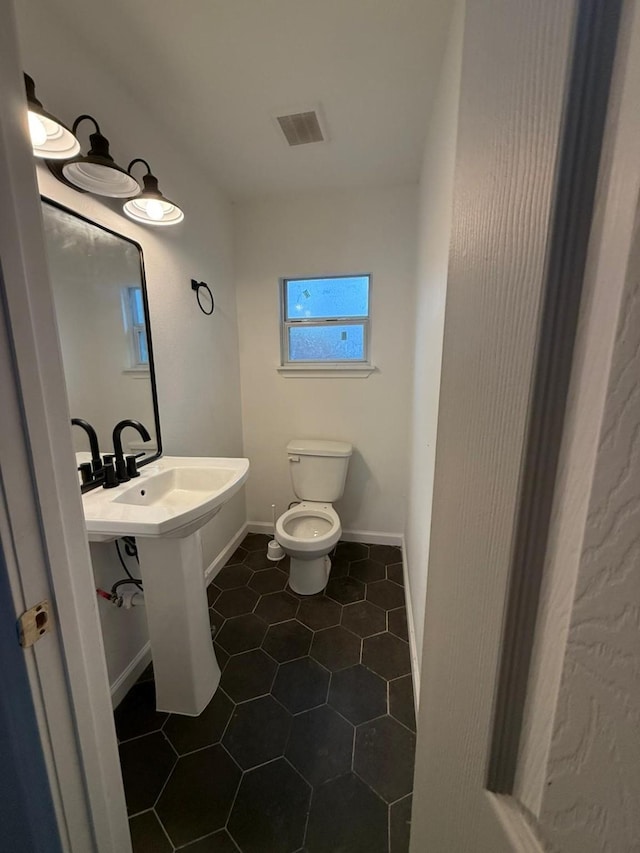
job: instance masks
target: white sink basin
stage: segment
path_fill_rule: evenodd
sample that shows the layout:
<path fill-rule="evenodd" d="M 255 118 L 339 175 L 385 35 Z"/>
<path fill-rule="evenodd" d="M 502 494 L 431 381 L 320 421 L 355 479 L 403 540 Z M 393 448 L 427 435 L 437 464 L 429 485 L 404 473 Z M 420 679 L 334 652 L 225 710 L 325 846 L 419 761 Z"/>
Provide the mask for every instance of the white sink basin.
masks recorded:
<path fill-rule="evenodd" d="M 158 710 L 193 716 L 200 714 L 208 704 L 219 683 L 220 671 L 212 644 L 199 529 L 239 490 L 248 477 L 249 461 L 243 458 L 202 458 L 162 457 L 155 462 L 142 467 L 139 477 L 114 489 L 99 488 L 82 496 L 87 531 L 91 541 L 106 541 L 124 536 L 136 536 L 140 574 L 144 589 L 144 600 L 155 674 L 156 706 Z"/>
<path fill-rule="evenodd" d="M 104 541 L 121 536 L 182 538 L 189 535 L 209 521 L 219 510 L 241 487 L 248 477 L 249 460 L 241 458 L 179 457 L 162 457 L 155 462 L 140 468 L 140 476 L 114 489 L 97 488 L 83 496 L 84 515 L 90 541 Z"/>

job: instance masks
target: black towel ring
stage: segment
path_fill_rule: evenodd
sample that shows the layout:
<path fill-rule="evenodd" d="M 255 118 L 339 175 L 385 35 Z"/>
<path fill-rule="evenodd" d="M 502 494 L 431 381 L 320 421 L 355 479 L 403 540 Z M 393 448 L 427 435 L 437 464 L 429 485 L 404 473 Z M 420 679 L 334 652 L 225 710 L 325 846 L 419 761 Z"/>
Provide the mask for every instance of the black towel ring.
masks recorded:
<path fill-rule="evenodd" d="M 198 282 L 192 278 L 191 282 L 192 290 L 196 291 L 197 301 L 201 311 L 206 315 L 213 315 L 215 307 L 214 298 L 211 290 L 205 282 Z M 206 310 L 202 303 L 200 292 L 201 289 L 206 290 L 209 295 L 211 301 L 210 310 Z"/>

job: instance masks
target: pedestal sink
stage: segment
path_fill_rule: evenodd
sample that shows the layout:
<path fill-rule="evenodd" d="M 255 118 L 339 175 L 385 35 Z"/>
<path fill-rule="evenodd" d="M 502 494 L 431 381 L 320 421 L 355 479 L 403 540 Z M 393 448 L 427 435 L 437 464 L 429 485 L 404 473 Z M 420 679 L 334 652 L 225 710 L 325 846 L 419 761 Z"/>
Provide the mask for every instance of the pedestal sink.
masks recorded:
<path fill-rule="evenodd" d="M 193 716 L 200 714 L 208 704 L 219 683 L 220 670 L 215 657 L 210 630 L 199 529 L 241 488 L 249 474 L 249 460 L 241 458 L 162 457 L 157 461 L 142 468 L 139 477 L 114 489 L 97 489 L 82 496 L 89 541 L 108 541 L 123 536 L 136 537 L 155 675 L 157 710 Z"/>

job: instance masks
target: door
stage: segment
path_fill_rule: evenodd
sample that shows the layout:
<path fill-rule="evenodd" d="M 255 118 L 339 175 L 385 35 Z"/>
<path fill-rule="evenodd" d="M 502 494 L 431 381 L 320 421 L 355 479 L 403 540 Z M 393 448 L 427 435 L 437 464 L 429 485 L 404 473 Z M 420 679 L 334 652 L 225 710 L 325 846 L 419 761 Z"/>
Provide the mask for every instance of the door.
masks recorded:
<path fill-rule="evenodd" d="M 26 103 L 11 0 L 0 0 L 2 23 L 0 33 L 0 261 L 0 540 L 4 561 L 1 572 L 3 629 L 13 631 L 13 654 L 3 648 L 3 661 L 20 657 L 24 666 L 15 669 L 27 678 L 31 699 L 12 745 L 24 760 L 32 757 L 31 765 L 13 777 L 4 762 L 0 827 L 0 850 L 4 851 L 5 810 L 13 812 L 17 796 L 30 797 L 30 817 L 38 808 L 44 824 L 34 830 L 38 844 L 46 834 L 49 846 L 28 849 L 54 850 L 55 836 L 50 830 L 50 810 L 44 803 L 48 786 L 62 851 L 127 853 L 131 846 L 92 571 L 74 468 L 66 392 L 46 264 L 39 198 L 27 132 Z M 19 648 L 15 628 L 17 615 L 44 600 L 49 601 L 53 627 L 30 648 Z M 3 694 L 3 708 L 8 716 L 24 701 L 25 680 L 17 674 Z M 37 773 L 41 755 L 48 778 L 35 785 L 32 775 Z M 29 708 L 34 711 L 39 739 L 34 740 Z M 30 779 L 27 791 L 17 788 Z M 26 829 L 21 841 L 27 843 Z"/>
<path fill-rule="evenodd" d="M 411 839 L 412 853 L 494 853 L 549 850 L 561 853 L 638 850 L 640 779 L 637 725 L 640 718 L 638 615 L 640 608 L 639 556 L 640 410 L 640 245 L 638 241 L 640 38 L 637 3 L 481 1 L 467 4 L 439 419 Z"/>
<path fill-rule="evenodd" d="M 0 544 L 0 761 L 3 771 L 0 780 L 0 812 L 2 816 L 2 834 L 0 838 L 0 853 L 60 853 L 61 849 L 58 831 L 29 683 L 24 663 L 22 650 L 16 641 L 15 618 L 5 558 Z"/>

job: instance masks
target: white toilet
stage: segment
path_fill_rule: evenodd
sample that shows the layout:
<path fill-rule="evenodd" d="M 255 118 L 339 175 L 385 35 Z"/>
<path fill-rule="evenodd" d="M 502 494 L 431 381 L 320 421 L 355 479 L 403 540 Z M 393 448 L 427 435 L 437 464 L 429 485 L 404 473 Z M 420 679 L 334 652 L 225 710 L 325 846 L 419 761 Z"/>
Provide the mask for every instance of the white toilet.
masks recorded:
<path fill-rule="evenodd" d="M 276 538 L 290 559 L 289 585 L 293 591 L 303 595 L 312 595 L 322 591 L 326 585 L 331 565 L 328 555 L 338 542 L 342 532 L 340 520 L 332 505 L 343 493 L 352 445 L 347 442 L 319 440 L 300 439 L 291 441 L 287 446 L 290 473 L 294 492 L 301 502 L 282 514 L 276 522 Z"/>

